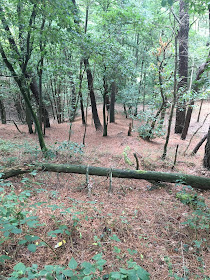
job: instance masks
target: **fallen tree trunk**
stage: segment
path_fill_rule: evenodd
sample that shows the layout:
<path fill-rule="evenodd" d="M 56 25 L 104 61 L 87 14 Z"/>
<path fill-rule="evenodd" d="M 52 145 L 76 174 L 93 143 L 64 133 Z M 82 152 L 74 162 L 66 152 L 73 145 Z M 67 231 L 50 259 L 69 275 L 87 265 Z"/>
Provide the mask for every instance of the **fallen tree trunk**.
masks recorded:
<path fill-rule="evenodd" d="M 28 166 L 18 167 L 16 165 L 16 167 L 3 170 L 0 170 L 0 179 L 6 179 L 17 176 L 22 174 L 29 173 L 37 169 L 33 166 L 30 166 L 26 165 Z M 40 170 L 42 169 L 40 168 L 39 168 Z"/>
<path fill-rule="evenodd" d="M 164 182 L 174 183 L 178 183 L 186 185 L 190 185 L 191 187 L 206 190 L 210 189 L 210 178 L 196 176 L 192 175 L 188 175 L 179 173 L 171 173 L 150 171 L 138 170 L 132 170 L 112 169 L 112 173 L 112 177 L 123 178 L 137 179 L 141 179 L 149 181 Z M 33 170 L 54 172 L 63 173 L 69 173 L 86 174 L 88 169 L 88 175 L 105 176 L 109 176 L 110 171 L 111 169 L 109 168 L 98 167 L 81 165 L 76 165 L 54 164 L 43 164 L 39 163 L 41 164 L 36 164 L 32 166 L 28 166 L 21 168 L 13 169 L 2 171 L 3 175 L 2 174 L 2 179 L 7 179 L 13 176 L 16 176 L 20 174 L 27 173 L 31 172 Z"/>

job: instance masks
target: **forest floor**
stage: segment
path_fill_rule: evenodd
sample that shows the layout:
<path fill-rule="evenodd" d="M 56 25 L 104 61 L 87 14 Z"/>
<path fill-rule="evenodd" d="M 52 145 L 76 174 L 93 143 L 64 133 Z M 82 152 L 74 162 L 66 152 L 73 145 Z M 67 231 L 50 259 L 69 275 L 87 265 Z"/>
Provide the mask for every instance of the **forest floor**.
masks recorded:
<path fill-rule="evenodd" d="M 14 193 L 19 194 L 27 189 L 31 191 L 30 198 L 24 205 L 25 209 L 35 213 L 42 225 L 29 229 L 51 246 L 38 246 L 35 253 L 30 252 L 26 247 L 17 243 L 23 237 L 26 231 L 17 236 L 13 236 L 1 244 L 0 255 L 5 253 L 12 258 L 0 264 L 0 275 L 9 276 L 14 265 L 21 262 L 28 266 L 36 263 L 41 267 L 54 264 L 67 265 L 72 256 L 80 263 L 91 260 L 95 254 L 102 253 L 107 262 L 103 274 L 113 271 L 118 271 L 120 267 L 126 267 L 126 262 L 131 259 L 150 273 L 152 279 L 209 279 L 210 271 L 209 229 L 205 228 L 205 212 L 210 203 L 209 191 L 196 191 L 201 198 L 197 198 L 194 190 L 187 189 L 183 190 L 183 185 L 167 184 L 153 185 L 147 181 L 113 178 L 112 186 L 113 192 L 108 194 L 109 184 L 109 178 L 90 176 L 91 194 L 87 192 L 85 175 L 69 174 L 60 174 L 41 172 L 35 175 L 26 175 L 10 179 L 14 188 Z M 85 164 L 102 167 L 128 169 L 135 169 L 135 161 L 133 153 L 138 153 L 140 169 L 168 172 L 177 172 L 210 177 L 210 172 L 202 167 L 202 163 L 204 152 L 204 144 L 195 156 L 190 155 L 191 151 L 208 130 L 210 116 L 194 138 L 185 156 L 183 154 L 193 133 L 200 127 L 205 117 L 209 113 L 210 103 L 204 102 L 199 123 L 197 123 L 198 105 L 194 110 L 188 135 L 185 141 L 181 140 L 179 135 L 174 134 L 172 129 L 166 161 L 161 159 L 165 137 L 156 138 L 152 141 L 148 142 L 138 137 L 138 133 L 136 128 L 139 124 L 135 121 L 132 136 L 127 136 L 130 120 L 125 118 L 121 106 L 116 107 L 116 122 L 108 125 L 108 137 L 103 137 L 101 131 L 95 131 L 94 126 L 91 122 L 91 111 L 89 115 L 86 138 L 82 154 L 80 148 L 84 132 L 84 127 L 81 123 L 81 118 L 78 116 L 72 126 L 71 142 L 79 143 L 77 146 L 67 144 L 69 133 L 69 123 L 56 124 L 52 122 L 51 128 L 46 130 L 45 140 L 48 146 L 56 150 L 56 155 L 49 162 L 72 164 Z M 28 135 L 26 125 L 17 125 L 22 132 L 21 135 L 13 124 L 0 125 L 0 165 L 2 169 L 36 161 L 44 161 L 39 152 L 37 135 Z M 205 199 L 204 208 L 195 208 L 195 201 L 189 204 L 183 204 L 177 197 L 179 191 L 183 191 L 182 199 L 187 192 L 188 197 L 201 202 Z M 62 225 L 66 225 L 71 234 L 58 233 L 54 236 L 49 236 L 50 231 L 58 229 Z M 177 144 L 179 148 L 176 166 L 172 169 Z M 67 243 L 55 248 L 57 243 L 63 240 Z M 36 202 L 46 202 L 37 206 L 33 208 Z M 100 117 L 102 121 L 101 107 L 99 107 Z"/>

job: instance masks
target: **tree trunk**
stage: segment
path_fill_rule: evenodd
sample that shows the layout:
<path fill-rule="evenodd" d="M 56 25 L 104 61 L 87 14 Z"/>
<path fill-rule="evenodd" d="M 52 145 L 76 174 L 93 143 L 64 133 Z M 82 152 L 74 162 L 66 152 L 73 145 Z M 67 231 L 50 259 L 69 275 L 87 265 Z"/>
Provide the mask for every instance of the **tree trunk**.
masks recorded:
<path fill-rule="evenodd" d="M 127 111 L 126 104 L 123 104 L 124 113 L 126 117 L 127 120 L 128 117 L 128 115 Z"/>
<path fill-rule="evenodd" d="M 199 142 L 193 150 L 191 154 L 191 155 L 195 155 L 199 149 L 205 141 L 207 138 L 208 134 L 206 134 Z"/>
<path fill-rule="evenodd" d="M 32 93 L 38 106 L 39 106 L 40 101 L 39 98 L 40 94 L 39 92 L 39 88 L 36 81 L 35 77 L 34 76 L 31 80 L 30 87 Z M 46 123 L 46 127 L 49 128 L 50 126 L 49 115 L 47 110 L 44 104 L 43 104 L 42 108 L 43 108 L 42 114 L 44 119 L 45 119 Z M 30 78 L 30 75 L 28 74 L 25 75 L 27 76 L 25 77 Z"/>
<path fill-rule="evenodd" d="M 83 103 L 82 88 L 83 77 L 84 71 L 82 74 L 82 60 L 80 60 L 80 67 L 79 82 L 79 90 L 80 106 L 82 119 L 82 123 L 84 126 L 86 122 L 85 119 L 84 107 Z"/>
<path fill-rule="evenodd" d="M 184 126 L 182 131 L 181 138 L 183 140 L 185 140 L 187 135 L 190 123 L 193 110 L 194 100 L 192 101 L 191 102 L 187 110 L 187 113 L 185 119 Z"/>
<path fill-rule="evenodd" d="M 71 98 L 70 113 L 70 117 L 69 115 L 70 122 L 73 122 L 75 118 L 76 114 L 77 107 L 76 104 L 77 103 L 76 92 L 75 86 L 72 76 L 71 79 L 71 85 L 72 89 Z"/>
<path fill-rule="evenodd" d="M 33 134 L 33 130 L 32 125 L 33 122 L 31 113 L 29 108 L 27 104 L 25 106 L 26 110 L 25 108 L 26 114 L 26 121 L 28 128 L 29 134 Z"/>
<path fill-rule="evenodd" d="M 116 86 L 116 82 L 112 82 L 111 87 L 111 94 L 110 109 L 110 123 L 114 123 L 115 121 L 115 100 L 117 88 Z"/>
<path fill-rule="evenodd" d="M 167 154 L 167 150 L 170 136 L 171 130 L 172 121 L 173 117 L 174 110 L 176 102 L 177 90 L 177 67 L 178 63 L 177 50 L 177 34 L 175 37 L 175 54 L 174 71 L 174 81 L 173 98 L 173 102 L 172 104 L 170 113 L 168 123 L 168 127 L 167 131 L 166 140 L 164 145 L 163 156 L 162 154 L 162 159 L 165 160 Z"/>
<path fill-rule="evenodd" d="M 203 73 L 204 73 L 206 69 L 208 69 L 210 61 L 210 51 L 206 62 L 204 63 L 200 66 L 196 75 L 196 78 L 193 86 L 193 90 L 198 93 L 199 87 L 198 81 L 201 79 Z M 192 100 L 188 108 L 185 120 L 184 126 L 181 137 L 182 140 L 185 140 L 186 138 L 190 123 L 192 112 L 193 110 L 194 100 Z M 200 108 L 201 110 L 201 107 Z"/>
<path fill-rule="evenodd" d="M 170 173 L 150 171 L 138 170 L 132 170 L 112 169 L 112 177 L 134 179 L 140 179 L 153 182 L 153 181 L 175 183 L 180 182 L 180 184 L 189 185 L 192 187 L 201 189 L 206 190 L 210 189 L 210 178 L 196 176 L 192 175 L 188 175 L 180 173 Z M 44 164 L 40 163 L 33 166 L 24 166 L 23 168 L 19 167 L 7 170 L 2 170 L 3 176 L 2 174 L 2 179 L 7 179 L 11 177 L 30 172 L 33 170 L 39 170 L 53 172 L 63 173 L 67 173 L 86 174 L 87 172 L 87 166 L 83 165 L 75 165 L 53 164 Z M 110 172 L 110 168 L 107 168 L 90 166 L 89 165 L 88 170 L 89 175 L 104 176 L 109 176 Z"/>
<path fill-rule="evenodd" d="M 98 114 L 96 102 L 93 86 L 93 77 L 91 72 L 89 63 L 88 59 L 84 59 L 84 62 L 86 69 L 88 84 L 89 93 L 91 102 L 92 111 L 92 115 L 93 117 L 96 130 L 101 130 L 102 128 L 102 127 Z"/>
<path fill-rule="evenodd" d="M 205 146 L 205 152 L 203 162 L 204 167 L 210 170 L 210 125 L 209 128 L 207 136 L 207 142 Z"/>
<path fill-rule="evenodd" d="M 107 136 L 107 127 L 108 123 L 106 115 L 106 108 L 108 113 L 109 112 L 108 95 L 108 86 L 106 76 L 106 65 L 105 67 L 105 73 L 103 79 L 103 85 L 104 89 L 103 98 L 103 136 Z"/>
<path fill-rule="evenodd" d="M 179 97 L 178 98 L 177 103 L 176 118 L 175 129 L 175 133 L 180 134 L 181 134 L 184 126 L 186 109 L 185 101 L 183 100 L 181 103 L 181 99 L 185 90 L 187 89 L 188 73 L 188 45 L 189 23 L 189 16 L 188 12 L 189 4 L 184 0 L 180 0 L 180 19 L 179 40 L 179 76 L 181 80 L 178 84 Z"/>
<path fill-rule="evenodd" d="M 202 99 L 200 104 L 199 111 L 197 119 L 197 122 L 201 121 L 200 120 L 200 116 L 203 103 L 204 100 Z"/>
<path fill-rule="evenodd" d="M 6 112 L 4 104 L 2 99 L 0 97 L 0 110 L 1 120 L 2 124 L 6 124 Z"/>
<path fill-rule="evenodd" d="M 107 126 L 106 111 L 106 95 L 104 91 L 103 98 L 103 136 L 107 136 Z"/>
<path fill-rule="evenodd" d="M 20 120 L 24 125 L 25 123 L 25 111 L 24 102 L 21 95 L 20 94 L 16 94 L 18 95 L 14 98 L 14 105 L 16 109 L 19 121 Z"/>

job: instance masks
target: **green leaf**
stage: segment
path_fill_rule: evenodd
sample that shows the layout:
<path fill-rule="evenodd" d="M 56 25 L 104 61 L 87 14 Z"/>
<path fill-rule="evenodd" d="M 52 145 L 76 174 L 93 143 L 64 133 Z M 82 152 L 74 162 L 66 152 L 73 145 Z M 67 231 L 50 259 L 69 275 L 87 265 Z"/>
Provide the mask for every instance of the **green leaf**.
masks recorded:
<path fill-rule="evenodd" d="M 161 4 L 164 8 L 167 4 L 167 0 L 162 0 Z"/>
<path fill-rule="evenodd" d="M 26 266 L 22 263 L 21 262 L 17 264 L 16 264 L 13 269 L 21 274 L 24 274 L 26 270 Z"/>
<path fill-rule="evenodd" d="M 39 237 L 38 236 L 28 235 L 24 237 L 27 238 L 25 239 L 31 242 L 34 241 L 39 240 Z"/>
<path fill-rule="evenodd" d="M 146 270 L 145 270 L 141 267 L 139 266 L 136 272 L 138 276 L 141 280 L 150 280 L 149 274 L 150 275 Z"/>
<path fill-rule="evenodd" d="M 6 255 L 1 255 L 0 258 L 0 263 L 2 263 L 6 260 L 10 259 L 10 257 Z"/>
<path fill-rule="evenodd" d="M 130 255 L 133 255 L 138 253 L 137 250 L 133 250 L 129 249 L 127 250 Z"/>
<path fill-rule="evenodd" d="M 86 276 L 82 279 L 84 280 L 88 280 L 92 279 L 92 276 Z"/>
<path fill-rule="evenodd" d="M 62 273 L 66 276 L 71 277 L 75 274 L 70 270 L 64 270 Z"/>
<path fill-rule="evenodd" d="M 174 0 L 168 0 L 168 3 L 171 7 L 173 4 Z"/>
<path fill-rule="evenodd" d="M 100 260 L 102 257 L 102 253 L 98 254 L 97 254 L 91 259 L 98 261 L 96 260 Z"/>
<path fill-rule="evenodd" d="M 114 234 L 111 238 L 110 236 L 110 239 L 118 242 L 121 242 L 119 238 L 118 239 L 117 235 Z"/>
<path fill-rule="evenodd" d="M 120 254 L 121 250 L 121 249 L 116 246 L 114 246 L 114 252 L 118 254 Z"/>
<path fill-rule="evenodd" d="M 53 272 L 54 270 L 54 266 L 52 265 L 46 265 L 44 268 L 45 270 L 49 272 Z"/>
<path fill-rule="evenodd" d="M 20 245 L 26 244 L 24 243 L 27 243 L 27 240 L 23 239 L 18 242 Z"/>
<path fill-rule="evenodd" d="M 74 258 L 72 257 L 68 265 L 70 269 L 76 269 L 78 265 L 78 264 Z"/>
<path fill-rule="evenodd" d="M 14 228 L 11 232 L 15 234 L 19 234 L 22 233 L 22 230 L 17 228 Z"/>
<path fill-rule="evenodd" d="M 107 261 L 103 259 L 101 259 L 97 261 L 97 265 L 100 266 L 104 266 L 105 265 Z"/>
<path fill-rule="evenodd" d="M 37 170 L 33 170 L 30 174 L 29 172 L 30 175 L 35 176 L 37 175 Z"/>
<path fill-rule="evenodd" d="M 112 272 L 111 274 L 110 272 L 111 279 L 121 279 L 122 278 L 120 273 L 118 272 Z"/>
<path fill-rule="evenodd" d="M 37 246 L 34 244 L 29 244 L 27 247 L 29 251 L 33 252 L 33 254 L 36 250 Z"/>
<path fill-rule="evenodd" d="M 95 268 L 91 263 L 87 262 L 84 262 L 81 264 L 81 268 L 82 266 L 84 268 L 83 272 L 85 275 L 89 275 L 92 271 L 93 273 L 97 270 Z"/>

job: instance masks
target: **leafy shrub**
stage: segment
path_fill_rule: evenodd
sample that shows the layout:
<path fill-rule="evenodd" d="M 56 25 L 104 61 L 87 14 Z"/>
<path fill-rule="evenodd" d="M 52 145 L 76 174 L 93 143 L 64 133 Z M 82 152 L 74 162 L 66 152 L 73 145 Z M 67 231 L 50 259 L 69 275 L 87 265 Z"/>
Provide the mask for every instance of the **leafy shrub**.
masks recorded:
<path fill-rule="evenodd" d="M 76 260 L 72 257 L 67 267 L 56 265 L 49 265 L 45 266 L 43 270 L 38 270 L 38 266 L 34 264 L 30 267 L 26 267 L 23 263 L 19 263 L 14 267 L 14 271 L 8 279 L 13 280 L 22 279 L 43 279 L 43 277 L 50 280 L 59 279 L 63 280 L 68 279 L 76 280 L 105 279 L 109 280 L 120 279 L 124 279 L 133 280 L 131 279 L 149 280 L 149 273 L 141 267 L 134 262 L 127 261 L 128 269 L 122 268 L 117 272 L 112 272 L 103 276 L 103 268 L 107 261 L 102 258 L 102 254 L 97 254 L 92 258 L 93 262 L 84 262 L 79 265 Z"/>
<path fill-rule="evenodd" d="M 51 148 L 50 150 L 52 155 L 54 155 L 54 157 L 62 156 L 62 158 L 66 160 L 71 159 L 79 159 L 82 157 L 83 153 L 83 147 L 85 147 L 81 144 L 80 144 L 73 142 L 64 141 L 62 142 L 56 142 L 55 145 L 51 146 Z"/>
<path fill-rule="evenodd" d="M 136 119 L 140 121 L 140 125 L 137 128 L 140 138 L 141 137 L 144 139 L 155 139 L 155 138 L 163 136 L 165 133 L 163 130 L 163 128 L 161 122 L 159 121 L 156 122 L 156 126 L 152 129 L 151 130 L 151 125 L 152 123 L 155 119 L 154 113 L 151 111 L 147 111 L 145 112 L 140 112 L 136 118 Z"/>

